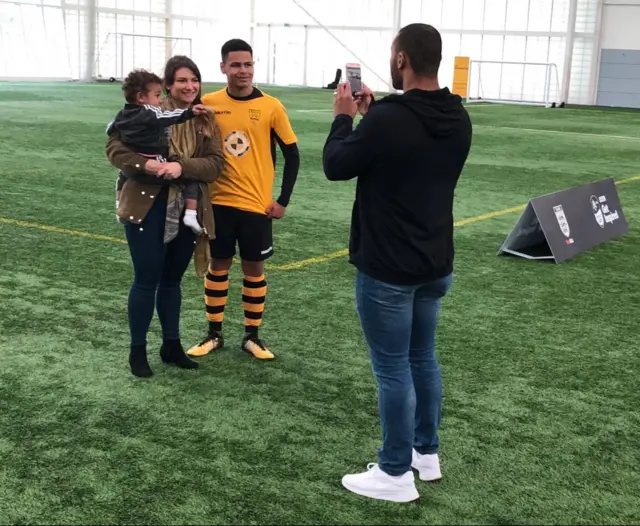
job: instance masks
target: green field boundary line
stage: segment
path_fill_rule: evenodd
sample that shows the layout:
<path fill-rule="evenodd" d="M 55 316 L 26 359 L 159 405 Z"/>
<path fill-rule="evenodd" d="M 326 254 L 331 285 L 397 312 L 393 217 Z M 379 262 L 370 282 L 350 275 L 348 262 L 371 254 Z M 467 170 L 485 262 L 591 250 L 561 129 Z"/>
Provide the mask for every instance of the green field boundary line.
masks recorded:
<path fill-rule="evenodd" d="M 121 244 L 128 244 L 125 239 L 99 234 L 62 228 L 54 226 L 8 218 L 0 217 L 0 224 L 4 224 L 14 226 L 33 229 L 65 235 Z M 309 266 L 326 262 L 338 258 L 344 257 L 348 255 L 348 249 L 343 249 L 338 251 L 282 265 L 266 265 L 266 270 L 286 271 L 295 270 Z M 454 222 L 454 227 L 461 227 L 525 210 L 526 204 L 487 213 Z M 616 185 L 626 184 L 631 182 L 640 181 L 640 175 L 636 175 L 616 181 Z"/>

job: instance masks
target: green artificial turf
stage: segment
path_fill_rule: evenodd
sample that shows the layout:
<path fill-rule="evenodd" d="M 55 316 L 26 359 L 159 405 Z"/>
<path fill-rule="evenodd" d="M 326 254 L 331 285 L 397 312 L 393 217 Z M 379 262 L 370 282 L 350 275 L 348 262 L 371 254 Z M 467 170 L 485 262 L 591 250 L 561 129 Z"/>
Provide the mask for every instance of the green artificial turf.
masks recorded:
<path fill-rule="evenodd" d="M 342 256 L 286 271 L 274 268 L 346 248 L 354 183 L 328 183 L 321 170 L 321 152 L 332 116 L 330 110 L 331 91 L 267 88 L 286 104 L 300 142 L 301 172 L 286 218 L 275 225 L 276 252 L 268 272 L 269 290 L 262 334 L 278 357 L 271 363 L 257 362 L 238 350 L 243 326 L 239 269 L 234 266 L 226 322 L 226 350 L 203 359 L 197 373 L 163 366 L 158 358 L 159 328 L 155 319 L 150 333 L 151 364 L 156 374 L 151 380 L 134 379 L 128 371 L 127 296 L 132 274 L 126 243 L 37 228 L 46 226 L 124 239 L 114 215 L 115 170 L 104 159 L 105 126 L 123 103 L 118 85 L 0 84 L 0 356 L 0 523 L 111 524 L 416 524 L 631 523 L 640 521 L 640 416 L 638 330 L 640 311 L 640 180 L 618 186 L 630 233 L 561 265 L 495 256 L 518 216 L 515 212 L 457 228 L 455 285 L 443 305 L 438 341 L 445 393 L 441 436 L 444 479 L 436 485 L 417 484 L 423 498 L 407 506 L 373 501 L 343 491 L 339 479 L 375 460 L 380 437 L 375 386 L 353 303 L 354 270 Z M 455 214 L 457 221 L 521 205 L 537 195 L 604 178 L 639 176 L 640 123 L 639 112 L 479 105 L 469 107 L 475 129 L 472 152 L 457 191 Z M 185 346 L 200 341 L 206 329 L 201 282 L 191 266 L 184 280 L 182 328 Z"/>

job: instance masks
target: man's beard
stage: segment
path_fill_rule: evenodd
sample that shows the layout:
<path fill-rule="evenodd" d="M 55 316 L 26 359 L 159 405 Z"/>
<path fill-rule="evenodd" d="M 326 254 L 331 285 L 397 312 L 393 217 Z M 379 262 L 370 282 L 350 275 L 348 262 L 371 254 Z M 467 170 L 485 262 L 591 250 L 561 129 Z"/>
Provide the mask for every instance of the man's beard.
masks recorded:
<path fill-rule="evenodd" d="M 392 66 L 391 70 L 391 74 L 392 84 L 393 88 L 397 90 L 402 90 L 403 88 L 403 78 L 398 69 L 394 66 Z"/>

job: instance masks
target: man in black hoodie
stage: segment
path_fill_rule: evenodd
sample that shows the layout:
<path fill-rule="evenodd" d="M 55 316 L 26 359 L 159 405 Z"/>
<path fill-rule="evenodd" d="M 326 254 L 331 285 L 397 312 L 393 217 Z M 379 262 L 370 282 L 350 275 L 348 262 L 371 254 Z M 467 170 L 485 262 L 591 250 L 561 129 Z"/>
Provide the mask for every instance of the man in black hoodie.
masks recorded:
<path fill-rule="evenodd" d="M 437 76 L 441 60 L 442 42 L 437 30 L 425 24 L 410 24 L 399 32 L 392 45 L 391 72 L 394 89 L 403 90 L 403 95 L 392 94 L 376 102 L 367 90 L 353 99 L 349 83 L 339 86 L 334 107 L 335 118 L 323 151 L 323 166 L 327 178 L 332 181 L 357 179 L 349 245 L 350 261 L 356 268 L 356 304 L 378 385 L 383 444 L 379 451 L 379 463 L 364 473 L 344 476 L 343 486 L 359 495 L 405 503 L 418 498 L 412 467 L 418 471 L 422 480 L 429 481 L 441 478 L 438 454 L 438 431 L 441 413 L 442 385 L 435 349 L 435 334 L 440 303 L 452 284 L 454 251 L 453 244 L 453 207 L 454 191 L 470 150 L 472 135 L 471 122 L 460 97 L 439 86 Z M 358 110 L 364 116 L 354 131 L 352 124 Z"/>

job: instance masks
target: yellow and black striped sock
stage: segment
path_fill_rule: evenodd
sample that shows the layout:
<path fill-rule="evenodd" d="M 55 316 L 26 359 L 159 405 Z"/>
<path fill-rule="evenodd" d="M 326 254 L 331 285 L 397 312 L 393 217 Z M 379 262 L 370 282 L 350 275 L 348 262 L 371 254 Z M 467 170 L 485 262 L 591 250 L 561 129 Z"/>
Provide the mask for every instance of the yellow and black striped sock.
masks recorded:
<path fill-rule="evenodd" d="M 250 276 L 244 275 L 243 283 L 242 294 L 246 333 L 257 336 L 259 327 L 262 322 L 267 291 L 267 285 L 264 273 L 260 276 Z"/>
<path fill-rule="evenodd" d="M 221 332 L 224 315 L 224 311 L 228 296 L 229 282 L 229 277 L 228 270 L 216 271 L 210 265 L 205 280 L 205 298 L 207 318 L 209 322 L 209 334 L 212 334 Z"/>

